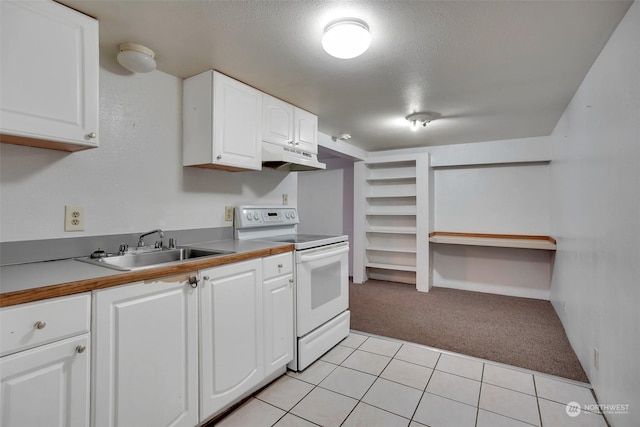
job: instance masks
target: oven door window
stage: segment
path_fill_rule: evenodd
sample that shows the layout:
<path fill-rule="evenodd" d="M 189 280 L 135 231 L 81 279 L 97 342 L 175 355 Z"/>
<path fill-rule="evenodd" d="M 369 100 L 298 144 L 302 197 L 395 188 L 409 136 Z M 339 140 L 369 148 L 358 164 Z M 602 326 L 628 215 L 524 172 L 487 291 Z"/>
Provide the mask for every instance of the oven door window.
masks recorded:
<path fill-rule="evenodd" d="M 348 242 L 296 252 L 296 275 L 297 313 L 296 317 L 297 323 L 297 335 L 301 337 L 344 311 L 348 308 Z"/>

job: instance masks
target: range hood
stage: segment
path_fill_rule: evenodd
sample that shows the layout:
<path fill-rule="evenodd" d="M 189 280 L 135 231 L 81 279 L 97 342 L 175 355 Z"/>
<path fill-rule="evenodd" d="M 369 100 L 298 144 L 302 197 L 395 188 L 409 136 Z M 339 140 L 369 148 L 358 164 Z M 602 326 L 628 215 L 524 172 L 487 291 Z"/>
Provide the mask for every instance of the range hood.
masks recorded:
<path fill-rule="evenodd" d="M 326 165 L 317 161 L 317 154 L 307 152 L 291 147 L 266 142 L 262 142 L 262 166 L 280 170 L 300 171 L 326 169 Z"/>

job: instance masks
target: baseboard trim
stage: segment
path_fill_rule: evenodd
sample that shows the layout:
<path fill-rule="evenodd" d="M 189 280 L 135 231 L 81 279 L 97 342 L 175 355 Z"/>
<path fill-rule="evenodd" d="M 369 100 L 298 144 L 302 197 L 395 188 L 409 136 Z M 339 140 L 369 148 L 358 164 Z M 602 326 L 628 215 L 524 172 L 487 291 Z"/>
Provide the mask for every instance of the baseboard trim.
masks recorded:
<path fill-rule="evenodd" d="M 470 282 L 451 282 L 453 281 L 443 282 L 439 281 L 438 283 L 434 283 L 432 287 L 437 287 L 470 291 L 494 294 L 517 297 L 537 299 L 549 301 L 550 299 L 550 290 L 540 289 L 523 288 L 514 286 L 485 284 Z"/>

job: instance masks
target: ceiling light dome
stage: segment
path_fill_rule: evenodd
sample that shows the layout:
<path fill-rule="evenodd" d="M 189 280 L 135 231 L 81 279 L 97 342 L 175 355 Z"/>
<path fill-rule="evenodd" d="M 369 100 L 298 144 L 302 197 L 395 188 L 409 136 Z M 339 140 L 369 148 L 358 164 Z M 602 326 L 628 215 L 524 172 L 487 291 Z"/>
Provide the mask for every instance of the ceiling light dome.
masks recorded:
<path fill-rule="evenodd" d="M 117 61 L 125 68 L 130 71 L 138 73 L 144 73 L 152 71 L 156 68 L 156 63 L 154 57 L 155 56 L 154 51 L 142 45 L 131 43 L 125 43 L 120 45 L 119 46 L 119 52 L 117 56 Z"/>
<path fill-rule="evenodd" d="M 342 18 L 331 22 L 326 26 L 322 40 L 322 45 L 325 51 L 336 58 L 343 59 L 350 59 L 361 55 L 369 48 L 371 41 L 371 36 L 366 22 L 356 18 Z"/>

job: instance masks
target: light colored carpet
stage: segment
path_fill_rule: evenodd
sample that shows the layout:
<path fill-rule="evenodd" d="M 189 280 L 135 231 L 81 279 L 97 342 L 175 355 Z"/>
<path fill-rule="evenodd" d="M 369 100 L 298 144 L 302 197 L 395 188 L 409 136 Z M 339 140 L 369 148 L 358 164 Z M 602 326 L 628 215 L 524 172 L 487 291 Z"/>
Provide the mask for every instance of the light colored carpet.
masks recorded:
<path fill-rule="evenodd" d="M 408 341 L 433 347 L 588 383 L 588 378 L 569 343 L 562 325 L 550 302 L 539 300 L 441 288 L 434 288 L 428 293 L 417 292 L 414 285 L 370 280 L 363 284 L 350 284 L 351 329 Z"/>

